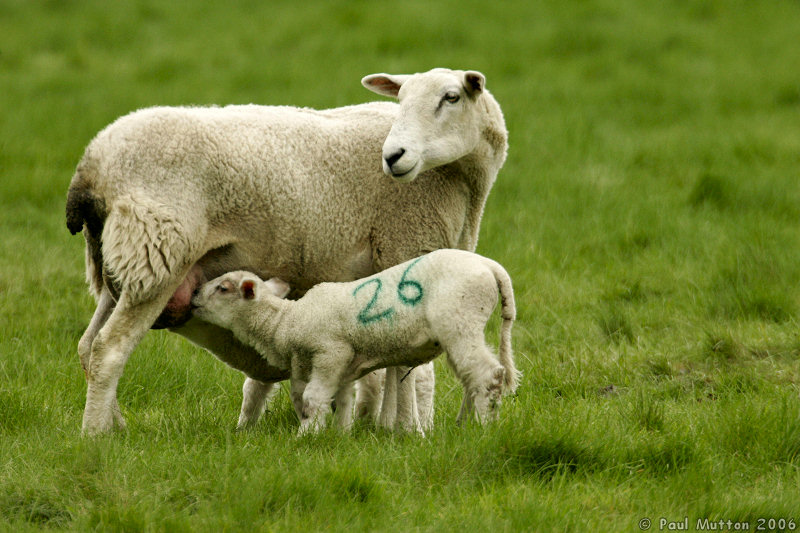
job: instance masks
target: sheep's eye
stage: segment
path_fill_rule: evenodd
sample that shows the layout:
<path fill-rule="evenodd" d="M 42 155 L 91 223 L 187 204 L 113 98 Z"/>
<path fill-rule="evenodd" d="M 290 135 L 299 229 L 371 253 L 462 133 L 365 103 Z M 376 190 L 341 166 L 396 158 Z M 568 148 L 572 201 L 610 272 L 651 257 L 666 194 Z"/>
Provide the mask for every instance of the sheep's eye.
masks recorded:
<path fill-rule="evenodd" d="M 445 94 L 444 99 L 446 101 L 449 103 L 453 104 L 459 101 L 460 100 L 460 96 L 458 93 L 454 92 L 449 92 Z"/>
<path fill-rule="evenodd" d="M 226 293 L 230 290 L 229 289 L 228 287 L 224 285 L 220 285 L 217 289 L 220 293 Z"/>

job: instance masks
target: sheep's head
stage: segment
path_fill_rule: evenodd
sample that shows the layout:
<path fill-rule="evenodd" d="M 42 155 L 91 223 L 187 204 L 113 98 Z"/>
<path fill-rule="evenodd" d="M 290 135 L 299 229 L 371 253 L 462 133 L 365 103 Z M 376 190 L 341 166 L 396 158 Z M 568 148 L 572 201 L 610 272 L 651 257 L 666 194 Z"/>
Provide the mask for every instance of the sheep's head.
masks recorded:
<path fill-rule="evenodd" d="M 254 274 L 243 271 L 238 271 L 225 274 L 202 285 L 192 299 L 193 314 L 203 320 L 230 330 L 241 313 L 250 313 L 253 302 L 275 298 L 284 298 L 291 289 L 287 283 L 277 278 L 272 278 L 264 282 Z"/>
<path fill-rule="evenodd" d="M 474 151 L 480 139 L 481 109 L 476 103 L 484 91 L 485 79 L 481 72 L 435 69 L 425 73 L 406 75 L 372 74 L 363 78 L 362 83 L 365 87 L 379 94 L 399 98 L 400 111 L 383 145 L 383 171 L 400 182 L 411 182 L 421 172 L 456 160 Z"/>

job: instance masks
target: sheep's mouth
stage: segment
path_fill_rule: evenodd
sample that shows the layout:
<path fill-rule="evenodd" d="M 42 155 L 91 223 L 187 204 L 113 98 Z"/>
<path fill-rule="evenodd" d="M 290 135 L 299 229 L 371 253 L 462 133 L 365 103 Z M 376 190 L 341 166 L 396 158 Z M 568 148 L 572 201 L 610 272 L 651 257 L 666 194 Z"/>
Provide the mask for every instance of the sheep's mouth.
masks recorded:
<path fill-rule="evenodd" d="M 398 173 L 392 172 L 392 177 L 397 178 L 405 176 L 411 172 L 414 168 L 413 166 L 412 168 L 404 172 L 400 173 Z"/>
<path fill-rule="evenodd" d="M 420 163 L 416 162 L 412 167 L 407 170 L 403 172 L 395 173 L 394 171 L 390 171 L 391 177 L 399 181 L 411 181 L 416 175 L 415 171 Z"/>

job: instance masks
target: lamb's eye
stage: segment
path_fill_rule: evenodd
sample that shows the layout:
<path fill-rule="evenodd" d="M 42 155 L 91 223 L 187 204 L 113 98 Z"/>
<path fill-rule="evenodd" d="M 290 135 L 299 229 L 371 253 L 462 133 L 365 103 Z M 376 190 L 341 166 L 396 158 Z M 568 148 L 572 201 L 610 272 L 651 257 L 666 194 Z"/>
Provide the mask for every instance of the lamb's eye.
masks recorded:
<path fill-rule="evenodd" d="M 217 287 L 217 290 L 221 293 L 226 293 L 230 290 L 229 289 L 228 287 L 224 285 L 221 285 Z"/>
<path fill-rule="evenodd" d="M 449 92 L 445 94 L 444 99 L 446 101 L 449 103 L 453 104 L 459 101 L 460 100 L 460 96 L 458 93 L 454 92 Z"/>

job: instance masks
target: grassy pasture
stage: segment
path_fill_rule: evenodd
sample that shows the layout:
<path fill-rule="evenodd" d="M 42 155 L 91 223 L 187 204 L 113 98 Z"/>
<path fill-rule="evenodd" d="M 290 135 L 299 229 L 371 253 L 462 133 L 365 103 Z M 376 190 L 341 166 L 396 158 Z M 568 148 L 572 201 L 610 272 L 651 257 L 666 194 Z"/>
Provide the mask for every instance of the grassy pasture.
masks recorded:
<path fill-rule="evenodd" d="M 649 517 L 656 532 L 659 518 L 746 521 L 754 531 L 760 518 L 793 519 L 800 529 L 800 186 L 800 3 L 788 0 L 746 1 L 422 2 L 144 2 L 0 1 L 0 530 L 204 531 L 289 530 L 639 531 L 639 519 Z M 252 431 L 235 433 L 242 377 L 176 336 L 153 331 L 132 355 L 118 391 L 129 431 L 88 441 L 78 435 L 86 389 L 75 346 L 95 307 L 83 284 L 83 239 L 70 237 L 64 225 L 65 190 L 84 147 L 96 132 L 123 113 L 150 105 L 254 103 L 332 107 L 374 99 L 358 82 L 364 74 L 416 72 L 436 66 L 481 70 L 504 111 L 510 133 L 510 154 L 488 201 L 478 251 L 503 263 L 514 278 L 519 317 L 513 332 L 518 365 L 525 374 L 518 396 L 505 402 L 500 421 L 489 428 L 454 425 L 462 390 L 444 364 L 438 366 L 436 429 L 424 440 L 363 427 L 299 440 L 287 393 L 282 391 L 267 419 Z"/>

